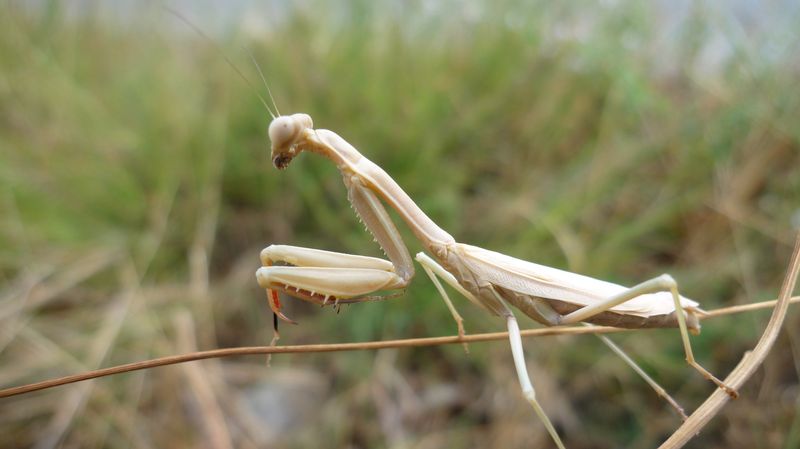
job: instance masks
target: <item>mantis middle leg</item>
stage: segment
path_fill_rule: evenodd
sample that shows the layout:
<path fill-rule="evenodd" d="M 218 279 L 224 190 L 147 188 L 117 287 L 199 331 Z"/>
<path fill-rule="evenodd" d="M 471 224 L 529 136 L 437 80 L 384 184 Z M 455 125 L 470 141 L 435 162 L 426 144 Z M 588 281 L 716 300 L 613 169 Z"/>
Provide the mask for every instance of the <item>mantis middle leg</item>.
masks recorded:
<path fill-rule="evenodd" d="M 519 327 L 516 319 L 510 309 L 507 308 L 507 326 L 509 333 L 509 339 L 513 358 L 521 389 L 525 398 L 531 405 L 559 449 L 566 449 L 548 416 L 537 400 L 534 387 L 527 370 Z M 436 277 L 436 274 L 458 291 L 471 302 L 488 311 L 488 308 L 478 300 L 475 296 L 460 285 L 454 275 L 447 271 L 435 261 L 424 253 L 420 252 L 416 255 L 416 259 L 423 267 L 426 272 L 431 278 L 437 289 L 446 303 L 458 325 L 459 335 L 463 337 L 463 329 L 462 320 L 445 291 Z M 505 302 L 497 295 L 498 302 Z"/>

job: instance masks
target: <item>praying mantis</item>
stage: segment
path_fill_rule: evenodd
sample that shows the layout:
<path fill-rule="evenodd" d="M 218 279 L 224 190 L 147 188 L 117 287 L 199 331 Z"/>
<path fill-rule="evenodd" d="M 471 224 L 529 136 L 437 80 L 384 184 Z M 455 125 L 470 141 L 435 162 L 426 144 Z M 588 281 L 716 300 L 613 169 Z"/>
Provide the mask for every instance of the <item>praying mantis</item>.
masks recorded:
<path fill-rule="evenodd" d="M 395 210 L 427 251 L 418 253 L 415 258 L 432 281 L 457 324 L 459 337 L 465 336 L 462 318 L 453 305 L 440 279 L 477 306 L 506 320 L 512 356 L 523 396 L 530 404 L 557 446 L 564 449 L 561 439 L 538 401 L 526 367 L 519 328 L 513 308 L 547 326 L 587 323 L 626 328 L 654 328 L 675 327 L 679 329 L 688 364 L 734 398 L 738 394 L 695 361 L 688 333 L 699 333 L 698 314 L 702 313 L 698 303 L 680 295 L 676 281 L 666 274 L 650 279 L 631 288 L 522 260 L 496 252 L 459 242 L 430 219 L 387 173 L 333 131 L 313 128 L 311 116 L 298 114 L 274 116 L 269 128 L 272 164 L 278 169 L 283 170 L 303 151 L 317 153 L 333 162 L 342 175 L 349 202 L 389 260 L 379 258 L 284 245 L 271 245 L 260 252 L 262 267 L 255 272 L 258 284 L 267 291 L 269 305 L 277 318 L 293 323 L 282 311 L 278 291 L 318 305 L 334 305 L 372 300 L 374 293 L 405 290 L 415 272 L 410 253 L 383 203 Z"/>

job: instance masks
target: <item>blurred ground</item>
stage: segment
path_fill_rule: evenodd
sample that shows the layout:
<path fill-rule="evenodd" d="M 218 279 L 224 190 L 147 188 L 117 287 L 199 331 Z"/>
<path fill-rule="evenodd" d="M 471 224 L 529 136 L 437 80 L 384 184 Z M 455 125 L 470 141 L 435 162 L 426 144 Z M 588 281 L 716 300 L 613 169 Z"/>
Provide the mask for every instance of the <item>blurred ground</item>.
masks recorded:
<path fill-rule="evenodd" d="M 438 3 L 421 2 L 276 2 L 261 10 L 246 2 L 226 10 L 172 4 L 213 38 L 211 44 L 157 4 L 4 3 L 0 28 L 0 386 L 10 386 L 98 367 L 201 349 L 268 344 L 272 319 L 253 277 L 261 247 L 277 242 L 378 256 L 379 252 L 349 209 L 339 175 L 327 162 L 306 154 L 282 174 L 269 166 L 266 130 L 269 118 L 256 96 L 265 89 L 246 85 L 225 62 L 225 53 L 256 84 L 248 51 L 261 63 L 281 112 L 310 112 L 317 127 L 335 130 L 387 170 L 432 217 L 461 241 L 628 285 L 670 271 L 687 295 L 709 308 L 775 298 L 800 218 L 798 7 L 790 2 L 643 4 L 625 1 L 556 5 L 545 2 Z M 506 343 L 472 344 L 468 355 L 458 346 L 373 352 L 275 356 L 269 369 L 261 356 L 218 360 L 127 374 L 0 401 L 0 447 L 355 447 L 550 447 L 549 439 L 520 395 Z M 545 406 L 572 448 L 654 447 L 679 425 L 679 417 L 594 337 L 526 340 L 530 368 Z M 800 444 L 798 408 L 798 313 L 792 310 L 772 355 L 741 395 L 694 440 L 692 447 L 793 448 Z M 430 282 L 420 275 L 402 298 L 344 308 L 340 314 L 288 299 L 287 312 L 301 324 L 282 327 L 282 344 L 346 342 L 453 334 L 456 328 Z M 684 364 L 677 332 L 663 329 L 613 337 L 690 411 L 714 389 Z M 724 376 L 757 340 L 768 311 L 709 321 L 693 342 L 699 361 Z M 469 333 L 500 330 L 504 325 L 457 297 Z M 403 228 L 412 252 L 420 247 Z M 212 25 L 204 18 L 228 13 Z"/>

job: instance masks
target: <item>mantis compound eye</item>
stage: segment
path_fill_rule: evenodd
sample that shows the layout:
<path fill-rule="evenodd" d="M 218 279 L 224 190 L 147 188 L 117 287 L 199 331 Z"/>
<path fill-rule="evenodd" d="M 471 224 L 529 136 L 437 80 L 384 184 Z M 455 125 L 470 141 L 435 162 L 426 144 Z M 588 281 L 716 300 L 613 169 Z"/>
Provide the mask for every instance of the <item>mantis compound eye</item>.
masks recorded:
<path fill-rule="evenodd" d="M 274 149 L 291 145 L 299 131 L 299 130 L 291 116 L 280 116 L 273 120 L 270 124 L 268 133 Z"/>

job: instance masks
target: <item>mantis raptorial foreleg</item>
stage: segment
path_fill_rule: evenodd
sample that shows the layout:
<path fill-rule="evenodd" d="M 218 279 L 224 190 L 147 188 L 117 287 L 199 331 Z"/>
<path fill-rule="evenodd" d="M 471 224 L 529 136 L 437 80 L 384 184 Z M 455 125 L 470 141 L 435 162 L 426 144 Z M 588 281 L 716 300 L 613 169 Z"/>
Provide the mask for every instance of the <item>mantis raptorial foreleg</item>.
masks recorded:
<path fill-rule="evenodd" d="M 266 289 L 271 284 L 285 285 L 313 292 L 319 292 L 342 299 L 367 294 L 377 290 L 402 288 L 408 283 L 395 274 L 393 265 L 388 261 L 379 258 L 285 245 L 272 245 L 261 252 L 263 267 L 257 271 L 257 279 Z M 274 262 L 284 262 L 293 266 L 274 266 Z"/>
<path fill-rule="evenodd" d="M 287 245 L 272 245 L 261 252 L 262 266 L 256 274 L 259 285 L 268 290 L 269 304 L 275 314 L 285 321 L 293 322 L 280 311 L 281 305 L 275 290 L 281 290 L 292 296 L 321 305 L 360 302 L 377 299 L 370 294 L 381 291 L 405 289 L 414 272 L 410 256 L 397 230 L 379 199 L 356 178 L 349 179 L 345 177 L 349 200 L 367 228 L 373 235 L 390 260 Z M 276 262 L 286 263 L 293 266 L 275 266 Z"/>
<path fill-rule="evenodd" d="M 358 302 L 365 300 L 364 296 L 379 291 L 405 288 L 408 282 L 394 273 L 394 266 L 388 261 L 378 258 L 284 245 L 272 245 L 262 250 L 261 257 L 263 266 L 255 273 L 260 287 L 270 290 L 280 290 L 304 300 L 322 305 Z M 280 312 L 280 303 L 271 297 L 270 305 L 274 312 L 284 320 L 291 321 Z M 293 266 L 275 266 L 274 262 L 284 262 Z"/>

